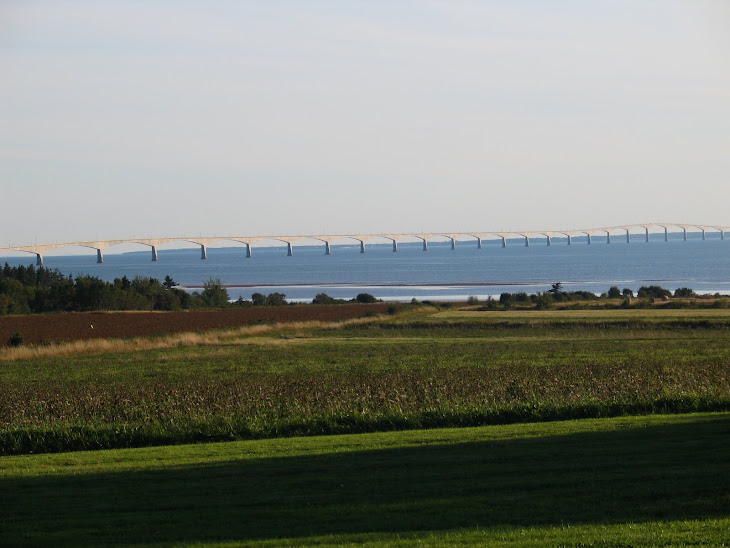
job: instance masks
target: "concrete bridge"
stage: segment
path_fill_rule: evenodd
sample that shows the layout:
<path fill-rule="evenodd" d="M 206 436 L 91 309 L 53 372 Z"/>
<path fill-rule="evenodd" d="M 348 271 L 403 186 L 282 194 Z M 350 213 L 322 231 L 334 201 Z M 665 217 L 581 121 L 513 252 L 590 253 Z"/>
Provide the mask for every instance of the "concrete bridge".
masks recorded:
<path fill-rule="evenodd" d="M 97 263 L 104 263 L 104 251 L 111 247 L 122 244 L 138 244 L 150 247 L 152 261 L 158 261 L 158 247 L 173 242 L 187 242 L 201 246 L 201 259 L 207 259 L 207 247 L 217 242 L 226 241 L 237 242 L 245 246 L 247 258 L 252 257 L 253 244 L 264 241 L 279 241 L 287 245 L 287 255 L 293 255 L 294 244 L 303 240 L 311 240 L 320 241 L 324 246 L 326 255 L 331 255 L 333 243 L 347 240 L 359 243 L 361 253 L 365 253 L 367 242 L 376 239 L 391 240 L 393 252 L 398 252 L 398 243 L 407 240 L 421 240 L 424 252 L 428 250 L 429 241 L 444 239 L 450 241 L 451 249 L 455 249 L 458 241 L 474 241 L 480 250 L 484 240 L 493 239 L 501 242 L 501 247 L 506 247 L 508 240 L 518 238 L 523 240 L 525 246 L 529 246 L 531 238 L 544 238 L 548 246 L 552 245 L 553 238 L 563 236 L 567 241 L 567 245 L 572 245 L 574 237 L 586 236 L 587 244 L 591 245 L 595 237 L 604 238 L 607 244 L 612 243 L 612 238 L 630 243 L 632 235 L 648 242 L 651 229 L 663 233 L 664 241 L 668 241 L 668 234 L 682 232 L 686 242 L 688 232 L 701 232 L 703 241 L 708 233 L 719 233 L 721 239 L 725 239 L 725 233 L 730 231 L 730 227 L 710 225 L 699 225 L 672 223 L 646 223 L 640 224 L 570 230 L 561 230 L 478 232 L 446 232 L 367 234 L 311 235 L 285 236 L 281 235 L 267 236 L 249 236 L 154 238 L 84 241 L 4 247 L 0 247 L 0 254 L 4 251 L 24 252 L 35 254 L 37 265 L 43 265 L 44 254 L 63 247 L 84 247 L 96 250 Z"/>

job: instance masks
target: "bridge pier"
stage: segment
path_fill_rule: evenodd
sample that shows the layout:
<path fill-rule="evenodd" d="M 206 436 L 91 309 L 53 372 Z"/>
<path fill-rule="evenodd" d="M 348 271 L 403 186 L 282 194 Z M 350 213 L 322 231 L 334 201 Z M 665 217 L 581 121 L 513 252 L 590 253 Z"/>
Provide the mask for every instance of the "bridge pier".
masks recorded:
<path fill-rule="evenodd" d="M 610 232 L 607 232 L 606 235 L 607 239 L 606 243 L 609 244 L 611 243 Z"/>
<path fill-rule="evenodd" d="M 477 249 L 482 249 L 482 240 L 481 238 L 477 238 Z"/>
<path fill-rule="evenodd" d="M 506 248 L 507 243 L 506 242 L 506 237 L 502 236 L 500 236 L 502 240 L 502 248 Z"/>
<path fill-rule="evenodd" d="M 724 230 L 720 229 L 721 240 L 724 240 L 725 238 Z"/>
<path fill-rule="evenodd" d="M 645 229 L 645 242 L 649 243 L 649 230 L 646 226 Z"/>
<path fill-rule="evenodd" d="M 546 236 L 546 242 L 547 246 L 551 246 L 551 236 L 547 235 Z"/>
<path fill-rule="evenodd" d="M 330 244 L 329 242 L 325 242 L 325 254 L 327 255 L 331 255 L 331 249 Z"/>
<path fill-rule="evenodd" d="M 293 249 L 292 244 L 291 242 L 287 242 L 287 256 L 292 256 L 293 254 Z"/>
<path fill-rule="evenodd" d="M 455 250 L 456 246 L 455 245 L 456 241 L 455 238 L 450 238 L 451 242 L 451 250 Z"/>
<path fill-rule="evenodd" d="M 567 245 L 572 245 L 572 237 L 571 235 L 567 235 Z"/>
<path fill-rule="evenodd" d="M 103 253 L 101 249 L 97 249 L 97 264 L 102 264 L 104 261 L 103 257 Z"/>
<path fill-rule="evenodd" d="M 423 242 L 423 251 L 428 251 L 428 242 L 424 237 Z"/>
<path fill-rule="evenodd" d="M 156 246 L 151 246 L 152 263 L 153 262 L 157 262 L 158 260 L 158 252 Z"/>
<path fill-rule="evenodd" d="M 630 233 L 628 229 L 626 229 L 626 243 L 630 243 Z"/>
<path fill-rule="evenodd" d="M 393 240 L 392 251 L 394 252 L 398 252 L 397 240 Z"/>
<path fill-rule="evenodd" d="M 246 258 L 251 258 L 252 256 L 252 248 L 251 244 L 247 243 L 246 244 Z"/>
<path fill-rule="evenodd" d="M 668 240 L 668 230 L 665 226 L 664 228 L 664 241 L 667 242 Z"/>
<path fill-rule="evenodd" d="M 365 245 L 364 241 L 361 240 L 360 243 L 360 253 L 363 254 L 365 253 Z"/>
<path fill-rule="evenodd" d="M 207 260 L 208 258 L 207 253 L 207 249 L 206 245 L 202 244 L 201 245 L 201 260 Z"/>
<path fill-rule="evenodd" d="M 529 247 L 529 238 L 528 236 L 524 236 L 525 240 L 524 246 L 527 247 Z"/>
<path fill-rule="evenodd" d="M 686 228 L 683 228 L 683 241 L 687 241 L 687 232 Z"/>
<path fill-rule="evenodd" d="M 587 234 L 587 245 L 591 245 L 592 241 L 591 243 L 591 235 L 589 234 Z"/>
<path fill-rule="evenodd" d="M 703 241 L 707 238 L 705 238 L 706 234 L 705 235 L 705 230 L 704 228 L 700 229 L 702 230 L 702 239 Z"/>
<path fill-rule="evenodd" d="M 40 253 L 36 253 L 36 265 L 39 266 L 44 266 L 43 257 Z"/>

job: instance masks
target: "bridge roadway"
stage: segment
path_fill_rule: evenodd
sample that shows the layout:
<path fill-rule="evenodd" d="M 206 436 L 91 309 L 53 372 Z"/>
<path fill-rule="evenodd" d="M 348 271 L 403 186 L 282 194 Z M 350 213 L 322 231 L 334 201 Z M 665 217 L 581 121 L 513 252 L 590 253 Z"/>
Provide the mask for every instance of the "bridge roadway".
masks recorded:
<path fill-rule="evenodd" d="M 374 239 L 391 240 L 394 253 L 398 251 L 398 243 L 404 240 L 422 240 L 423 250 L 427 252 L 429 241 L 444 238 L 451 242 L 451 249 L 455 249 L 457 240 L 474 239 L 481 250 L 483 239 L 501 239 L 501 246 L 506 248 L 508 239 L 523 238 L 525 246 L 529 246 L 531 237 L 544 237 L 548 246 L 552 245 L 552 239 L 556 236 L 564 236 L 567 240 L 567 245 L 571 245 L 575 236 L 586 236 L 589 246 L 596 235 L 605 236 L 606 243 L 611 244 L 611 235 L 625 237 L 625 243 L 631 243 L 631 232 L 643 229 L 645 242 L 649 241 L 650 229 L 662 229 L 666 242 L 671 227 L 673 233 L 681 231 L 686 242 L 688 231 L 701 231 L 703 241 L 707 232 L 719 232 L 721 239 L 725 239 L 725 233 L 730 231 L 730 227 L 671 223 L 647 223 L 641 224 L 573 230 L 514 231 L 419 233 L 360 234 L 280 236 L 236 236 L 187 238 L 189 237 L 138 238 L 26 245 L 22 246 L 0 247 L 0 252 L 5 251 L 25 252 L 35 254 L 37 265 L 43 265 L 43 255 L 50 251 L 69 246 L 86 247 L 97 251 L 97 263 L 103 263 L 104 259 L 103 254 L 104 250 L 115 245 L 135 243 L 151 247 L 152 261 L 158 261 L 158 247 L 173 242 L 188 242 L 201 246 L 201 259 L 207 259 L 207 246 L 222 241 L 231 241 L 243 244 L 246 248 L 246 257 L 252 257 L 253 244 L 263 241 L 279 241 L 287 244 L 287 255 L 292 256 L 294 243 L 303 240 L 316 240 L 324 243 L 326 255 L 331 255 L 331 243 L 342 240 L 352 240 L 360 243 L 360 253 L 365 253 L 365 243 Z"/>

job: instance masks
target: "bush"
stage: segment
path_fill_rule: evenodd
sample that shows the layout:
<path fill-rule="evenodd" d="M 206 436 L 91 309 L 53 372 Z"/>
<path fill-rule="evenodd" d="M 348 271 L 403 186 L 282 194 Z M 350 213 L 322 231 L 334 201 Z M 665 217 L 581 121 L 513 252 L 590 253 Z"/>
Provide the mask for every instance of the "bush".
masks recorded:
<path fill-rule="evenodd" d="M 467 304 L 472 305 L 474 305 L 479 304 L 479 300 L 478 297 L 474 296 L 469 296 L 467 300 Z"/>
<path fill-rule="evenodd" d="M 687 298 L 694 297 L 696 296 L 695 292 L 691 289 L 686 287 L 682 287 L 675 290 L 674 295 L 674 297 L 682 297 Z"/>
<path fill-rule="evenodd" d="M 593 292 L 580 290 L 579 291 L 575 291 L 568 294 L 571 300 L 595 300 L 598 298 Z"/>
<path fill-rule="evenodd" d="M 255 306 L 283 306 L 288 304 L 285 298 L 286 296 L 285 294 L 276 292 L 266 295 L 257 292 L 252 294 L 252 304 Z"/>
<path fill-rule="evenodd" d="M 554 298 L 552 294 L 548 292 L 544 292 L 536 294 L 536 308 L 539 310 L 546 310 L 552 308 L 554 302 Z"/>
<path fill-rule="evenodd" d="M 14 332 L 11 336 L 8 343 L 10 347 L 18 347 L 22 345 L 23 345 L 24 341 L 23 335 L 19 332 Z"/>
<path fill-rule="evenodd" d="M 493 296 L 488 296 L 486 303 L 486 309 L 488 310 L 492 310 L 496 309 L 497 302 L 491 297 Z"/>
<path fill-rule="evenodd" d="M 368 304 L 377 302 L 377 299 L 372 295 L 368 293 L 360 293 L 355 297 L 355 301 L 362 303 Z"/>
<path fill-rule="evenodd" d="M 344 300 L 334 298 L 330 296 L 325 293 L 318 293 L 312 301 L 312 304 L 327 304 L 325 305 L 334 304 L 340 304 L 344 302 Z"/>
<path fill-rule="evenodd" d="M 616 286 L 611 286 L 613 287 L 610 287 L 607 293 L 607 297 L 612 299 L 619 298 L 622 296 L 621 290 Z"/>
<path fill-rule="evenodd" d="M 283 306 L 287 304 L 286 298 L 285 300 L 286 295 L 282 293 L 275 292 L 270 294 L 266 297 L 266 305 L 271 306 Z"/>
<path fill-rule="evenodd" d="M 668 298 L 672 295 L 670 291 L 661 287 L 662 286 L 651 285 L 653 286 L 641 286 L 638 291 L 638 297 L 642 299 L 662 299 L 666 297 Z"/>

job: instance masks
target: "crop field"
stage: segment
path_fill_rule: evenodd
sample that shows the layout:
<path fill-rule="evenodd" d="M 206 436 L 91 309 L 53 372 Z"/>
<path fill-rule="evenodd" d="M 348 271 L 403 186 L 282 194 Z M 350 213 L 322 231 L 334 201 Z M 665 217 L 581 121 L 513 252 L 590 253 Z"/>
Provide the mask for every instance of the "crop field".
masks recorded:
<path fill-rule="evenodd" d="M 404 307 L 396 314 L 338 322 L 278 323 L 262 329 L 222 330 L 184 346 L 143 348 L 121 341 L 111 352 L 102 348 L 25 357 L 0 350 L 0 527 L 7 534 L 0 543 L 65 545 L 231 543 L 274 545 L 347 544 L 453 544 L 612 546 L 728 545 L 730 536 L 730 310 L 613 310 L 485 311 L 473 306 Z"/>
<path fill-rule="evenodd" d="M 491 424 L 641 414 L 730 410 L 730 313 L 726 311 L 622 311 L 622 315 L 599 312 L 533 314 L 426 308 L 352 324 L 318 324 L 314 327 L 281 326 L 267 331 L 228 336 L 214 345 L 103 353 L 87 353 L 0 362 L 0 455 L 91 449 L 104 449 L 166 444 Z"/>

